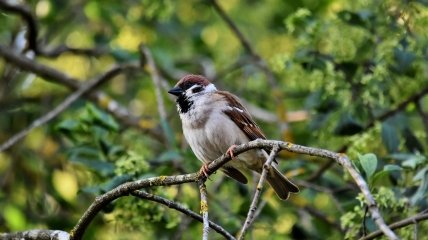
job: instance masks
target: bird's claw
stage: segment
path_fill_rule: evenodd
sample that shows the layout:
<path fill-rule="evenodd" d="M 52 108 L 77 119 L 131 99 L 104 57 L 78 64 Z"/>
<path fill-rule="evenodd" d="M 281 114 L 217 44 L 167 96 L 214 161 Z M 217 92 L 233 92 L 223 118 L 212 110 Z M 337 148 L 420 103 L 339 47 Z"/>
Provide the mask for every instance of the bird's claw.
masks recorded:
<path fill-rule="evenodd" d="M 200 176 L 204 175 L 207 179 L 211 180 L 209 177 L 208 171 L 209 171 L 208 167 L 208 163 L 204 163 L 206 164 L 203 164 L 199 172 L 199 175 L 202 175 Z"/>
<path fill-rule="evenodd" d="M 237 146 L 238 145 L 234 145 L 230 146 L 226 152 L 226 154 L 230 156 L 232 159 L 235 158 L 234 153 L 233 155 L 233 151 Z"/>

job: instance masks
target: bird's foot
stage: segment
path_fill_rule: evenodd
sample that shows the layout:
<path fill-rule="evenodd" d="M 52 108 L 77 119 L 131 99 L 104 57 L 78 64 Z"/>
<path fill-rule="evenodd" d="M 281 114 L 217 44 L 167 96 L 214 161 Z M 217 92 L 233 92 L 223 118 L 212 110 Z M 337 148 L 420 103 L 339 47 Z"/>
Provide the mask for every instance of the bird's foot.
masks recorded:
<path fill-rule="evenodd" d="M 204 163 L 199 171 L 199 175 L 201 176 L 204 175 L 207 179 L 212 180 L 209 177 L 208 170 L 209 172 L 208 165 L 210 163 Z"/>
<path fill-rule="evenodd" d="M 238 145 L 234 145 L 230 146 L 226 152 L 226 154 L 228 154 L 232 159 L 235 158 L 234 153 L 233 155 L 233 151 L 237 146 Z"/>

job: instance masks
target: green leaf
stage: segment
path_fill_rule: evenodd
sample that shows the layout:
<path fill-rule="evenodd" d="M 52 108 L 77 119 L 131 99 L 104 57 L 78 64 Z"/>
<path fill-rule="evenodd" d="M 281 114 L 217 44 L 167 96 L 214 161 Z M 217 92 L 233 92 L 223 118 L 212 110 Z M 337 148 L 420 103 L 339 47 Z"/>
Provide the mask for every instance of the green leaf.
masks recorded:
<path fill-rule="evenodd" d="M 425 162 L 426 158 L 424 156 L 420 155 L 414 155 L 409 158 L 410 159 L 405 160 L 402 164 L 402 166 L 412 168 L 410 169 L 414 169 L 419 165 Z"/>
<path fill-rule="evenodd" d="M 132 176 L 128 175 L 125 174 L 125 175 L 116 176 L 110 179 L 109 180 L 98 185 L 86 187 L 82 188 L 81 191 L 87 193 L 95 194 L 99 194 L 104 193 L 111 190 L 119 185 L 131 180 L 132 178 Z"/>
<path fill-rule="evenodd" d="M 387 164 L 389 165 L 385 165 L 382 171 L 376 172 L 371 179 L 371 185 L 375 185 L 378 182 L 385 178 L 385 177 L 389 176 L 390 172 L 395 171 L 400 171 L 403 169 L 399 166 L 397 165 Z M 384 186 L 387 184 L 383 183 L 381 184 Z M 388 181 L 389 183 L 389 180 Z"/>
<path fill-rule="evenodd" d="M 110 180 L 106 182 L 101 185 L 101 189 L 105 192 L 109 191 L 118 186 L 132 179 L 132 176 L 130 175 L 125 174 L 125 175 L 116 176 Z"/>
<path fill-rule="evenodd" d="M 372 176 L 376 169 L 378 160 L 377 159 L 376 155 L 372 154 L 374 153 L 369 153 L 367 154 L 358 156 L 359 160 L 360 163 L 366 174 L 368 179 Z"/>
<path fill-rule="evenodd" d="M 400 166 L 391 164 L 387 164 L 389 165 L 385 165 L 383 169 L 383 171 L 401 171 L 402 169 Z"/>
<path fill-rule="evenodd" d="M 91 123 L 105 128 L 109 130 L 115 131 L 119 131 L 119 126 L 113 118 L 108 114 L 102 111 L 96 107 L 92 104 L 88 104 L 86 107 L 87 113 L 82 116 L 82 120 L 87 122 L 91 124 Z"/>
<path fill-rule="evenodd" d="M 71 159 L 71 162 L 81 164 L 93 170 L 94 170 L 102 175 L 106 176 L 112 174 L 114 171 L 114 164 L 108 162 L 97 160 L 90 159 L 78 157 Z"/>
<path fill-rule="evenodd" d="M 414 176 L 412 180 L 416 182 L 416 181 L 420 181 L 424 179 L 426 174 L 427 174 L 428 171 L 428 167 L 426 167 L 417 172 L 415 176 Z"/>
<path fill-rule="evenodd" d="M 175 160 L 181 158 L 181 156 L 179 152 L 175 150 L 169 150 L 171 151 L 167 151 L 161 154 L 157 160 L 161 162 L 170 162 Z"/>
<path fill-rule="evenodd" d="M 75 131 L 80 128 L 79 127 L 80 123 L 78 121 L 70 119 L 69 119 L 62 121 L 56 125 L 55 129 L 59 131 Z"/>
<path fill-rule="evenodd" d="M 383 143 L 387 149 L 389 153 L 393 153 L 398 151 L 398 149 L 400 142 L 397 130 L 390 124 L 386 122 L 385 121 L 382 125 L 381 134 Z"/>
<path fill-rule="evenodd" d="M 395 72 L 402 74 L 405 74 L 409 76 L 413 76 L 412 66 L 414 61 L 416 60 L 416 55 L 412 52 L 404 50 L 399 48 L 395 48 L 394 52 L 394 56 L 396 63 L 392 68 Z"/>
<path fill-rule="evenodd" d="M 428 178 L 426 177 L 422 177 L 421 181 L 417 190 L 415 194 L 411 197 L 410 201 L 412 205 L 414 205 L 421 201 L 425 200 L 426 198 L 427 193 L 428 189 Z M 426 175 L 426 171 L 425 170 L 424 175 Z"/>

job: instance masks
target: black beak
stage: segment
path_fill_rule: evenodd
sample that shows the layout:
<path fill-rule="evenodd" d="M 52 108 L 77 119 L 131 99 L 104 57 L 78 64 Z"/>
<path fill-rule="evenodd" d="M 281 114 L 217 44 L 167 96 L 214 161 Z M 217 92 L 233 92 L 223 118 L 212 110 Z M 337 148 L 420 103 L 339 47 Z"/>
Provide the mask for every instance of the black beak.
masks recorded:
<path fill-rule="evenodd" d="M 178 96 L 180 95 L 184 92 L 182 88 L 178 87 L 175 87 L 171 89 L 167 92 L 173 95 Z"/>

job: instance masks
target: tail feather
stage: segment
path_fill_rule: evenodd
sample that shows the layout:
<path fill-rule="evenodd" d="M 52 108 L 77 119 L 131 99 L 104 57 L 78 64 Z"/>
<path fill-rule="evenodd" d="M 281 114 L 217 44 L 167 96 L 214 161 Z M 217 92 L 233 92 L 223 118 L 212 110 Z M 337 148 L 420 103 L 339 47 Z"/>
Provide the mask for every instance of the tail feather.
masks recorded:
<path fill-rule="evenodd" d="M 285 200 L 287 200 L 290 192 L 293 193 L 297 193 L 299 192 L 299 188 L 293 183 L 280 173 L 279 170 L 272 166 L 271 169 L 267 175 L 267 180 L 268 182 L 274 190 L 280 199 Z"/>

